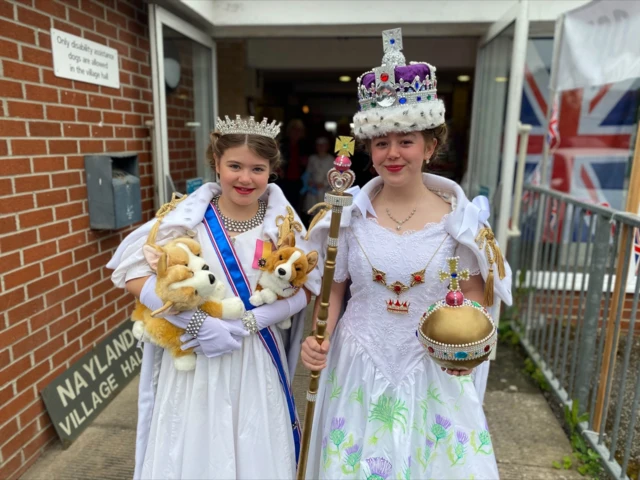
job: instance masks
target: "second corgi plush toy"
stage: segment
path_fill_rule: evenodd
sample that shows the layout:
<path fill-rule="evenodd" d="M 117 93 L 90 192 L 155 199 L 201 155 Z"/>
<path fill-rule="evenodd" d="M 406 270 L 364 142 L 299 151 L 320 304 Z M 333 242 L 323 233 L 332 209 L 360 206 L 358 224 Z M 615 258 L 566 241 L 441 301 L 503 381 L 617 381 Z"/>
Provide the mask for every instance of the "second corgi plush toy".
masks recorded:
<path fill-rule="evenodd" d="M 293 233 L 288 233 L 279 248 L 271 253 L 266 259 L 255 293 L 250 297 L 249 302 L 255 306 L 272 303 L 276 300 L 292 296 L 303 286 L 307 279 L 308 274 L 316 267 L 318 260 L 318 254 L 315 250 L 306 254 L 300 249 L 295 247 L 295 237 Z M 289 328 L 291 323 L 289 318 L 277 325 L 283 329 Z"/>
<path fill-rule="evenodd" d="M 151 267 L 157 274 L 156 293 L 165 303 L 160 309 L 152 312 L 138 301 L 131 318 L 135 321 L 132 334 L 138 339 L 146 337 L 156 344 L 169 350 L 174 358 L 174 365 L 177 370 L 191 370 L 195 368 L 196 357 L 191 350 L 182 351 L 180 338 L 184 331 L 163 318 L 158 318 L 164 315 L 172 315 L 182 311 L 192 310 L 199 307 L 210 316 L 223 319 L 240 319 L 245 311 L 243 301 L 237 297 L 225 299 L 226 287 L 224 283 L 213 275 L 200 255 L 201 247 L 194 239 L 182 237 L 174 240 L 163 246 L 148 244 L 143 247 L 144 255 Z"/>

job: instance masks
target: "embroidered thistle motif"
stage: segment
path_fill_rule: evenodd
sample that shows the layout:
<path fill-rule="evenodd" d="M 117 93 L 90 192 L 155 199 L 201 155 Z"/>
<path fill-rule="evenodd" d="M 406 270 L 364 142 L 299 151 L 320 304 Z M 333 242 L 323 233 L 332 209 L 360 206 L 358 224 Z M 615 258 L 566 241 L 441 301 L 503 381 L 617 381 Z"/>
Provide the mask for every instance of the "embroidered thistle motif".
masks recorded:
<path fill-rule="evenodd" d="M 419 446 L 417 452 L 417 459 L 422 467 L 423 471 L 426 471 L 427 467 L 435 457 L 434 450 L 435 444 L 428 436 L 425 440 L 424 452 Z"/>
<path fill-rule="evenodd" d="M 330 398 L 331 400 L 339 398 L 342 392 L 342 388 L 337 384 L 336 369 L 335 367 L 328 376 L 327 383 L 332 386 Z"/>
<path fill-rule="evenodd" d="M 343 473 L 350 475 L 350 474 L 354 474 L 359 470 L 361 457 L 362 457 L 362 448 L 359 444 L 355 444 L 345 449 L 344 454 L 344 464 L 342 468 Z"/>
<path fill-rule="evenodd" d="M 374 457 L 366 459 L 366 462 L 368 467 L 369 473 L 366 477 L 366 480 L 386 480 L 391 473 L 392 468 L 392 464 L 386 459 L 382 457 Z"/>
<path fill-rule="evenodd" d="M 363 405 L 363 391 L 362 387 L 358 387 L 358 389 L 352 392 L 349 399 L 360 404 L 361 405 Z"/>
<path fill-rule="evenodd" d="M 456 440 L 455 445 L 450 445 L 447 452 L 452 466 L 456 465 L 465 458 L 466 450 L 466 445 L 469 441 L 469 437 L 467 433 L 461 430 L 457 430 L 455 434 Z"/>
<path fill-rule="evenodd" d="M 436 422 L 432 425 L 431 429 L 431 433 L 435 436 L 436 440 L 435 445 L 437 448 L 438 443 L 447 437 L 449 429 L 451 425 L 451 421 L 447 418 L 437 414 L 436 417 Z"/>
<path fill-rule="evenodd" d="M 329 437 L 332 443 L 339 449 L 340 446 L 345 439 L 346 435 L 344 429 L 345 419 L 342 417 L 334 417 L 331 422 L 331 428 L 330 432 Z"/>
<path fill-rule="evenodd" d="M 470 445 L 476 454 L 490 455 L 493 453 L 490 434 L 488 430 L 483 430 L 477 435 L 478 439 L 476 442 L 476 432 L 472 431 L 470 438 Z"/>

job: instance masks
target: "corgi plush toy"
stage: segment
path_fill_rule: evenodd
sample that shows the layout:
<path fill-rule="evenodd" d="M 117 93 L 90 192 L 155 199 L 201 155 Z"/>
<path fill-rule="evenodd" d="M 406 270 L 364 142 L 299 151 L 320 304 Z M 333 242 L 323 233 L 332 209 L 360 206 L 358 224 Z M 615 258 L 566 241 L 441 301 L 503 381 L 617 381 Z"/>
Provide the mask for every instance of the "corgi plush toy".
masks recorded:
<path fill-rule="evenodd" d="M 255 306 L 272 303 L 276 300 L 292 296 L 301 288 L 306 281 L 309 273 L 316 267 L 318 260 L 318 254 L 315 250 L 306 254 L 300 249 L 295 247 L 295 235 L 291 232 L 286 236 L 278 249 L 274 251 L 265 259 L 262 273 L 258 282 L 255 293 L 250 297 L 249 302 Z M 285 329 L 290 327 L 292 321 L 288 319 L 278 324 L 280 328 Z"/>
<path fill-rule="evenodd" d="M 201 246 L 194 240 L 187 237 L 180 237 L 163 246 L 148 244 L 143 247 L 144 255 L 151 267 L 157 274 L 156 293 L 166 303 L 159 309 L 152 312 L 138 301 L 131 318 L 134 320 L 133 335 L 139 339 L 145 338 L 158 345 L 169 350 L 174 358 L 174 365 L 177 370 L 191 370 L 195 368 L 196 357 L 192 350 L 181 350 L 180 336 L 185 332 L 160 316 L 171 315 L 180 312 L 200 308 L 210 316 L 223 319 L 240 319 L 245 311 L 243 301 L 236 297 L 225 299 L 226 291 L 225 284 L 211 273 L 205 262 L 201 257 Z"/>

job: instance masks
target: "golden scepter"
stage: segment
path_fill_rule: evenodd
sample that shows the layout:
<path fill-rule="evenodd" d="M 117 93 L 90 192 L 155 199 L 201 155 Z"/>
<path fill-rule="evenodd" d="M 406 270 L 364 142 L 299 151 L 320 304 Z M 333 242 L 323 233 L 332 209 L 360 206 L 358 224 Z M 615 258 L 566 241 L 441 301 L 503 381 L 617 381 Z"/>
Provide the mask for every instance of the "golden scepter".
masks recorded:
<path fill-rule="evenodd" d="M 351 162 L 348 156 L 353 155 L 355 142 L 352 137 L 340 136 L 336 141 L 335 149 L 337 156 L 334 162 L 334 167 L 328 173 L 328 182 L 332 189 L 330 193 L 325 194 L 325 202 L 319 205 L 322 209 L 313 220 L 309 228 L 309 232 L 322 217 L 330 210 L 332 213 L 331 217 L 327 250 L 320 297 L 321 300 L 316 322 L 315 338 L 320 345 L 324 342 L 327 323 L 329 300 L 334 275 L 340 225 L 343 207 L 350 206 L 353 201 L 353 197 L 344 191 L 352 186 L 355 180 L 355 175 L 351 169 Z M 306 398 L 307 400 L 297 475 L 297 480 L 303 480 L 305 476 L 308 452 L 320 375 L 320 371 L 312 371 Z M 316 209 L 318 205 L 313 207 L 312 211 Z"/>

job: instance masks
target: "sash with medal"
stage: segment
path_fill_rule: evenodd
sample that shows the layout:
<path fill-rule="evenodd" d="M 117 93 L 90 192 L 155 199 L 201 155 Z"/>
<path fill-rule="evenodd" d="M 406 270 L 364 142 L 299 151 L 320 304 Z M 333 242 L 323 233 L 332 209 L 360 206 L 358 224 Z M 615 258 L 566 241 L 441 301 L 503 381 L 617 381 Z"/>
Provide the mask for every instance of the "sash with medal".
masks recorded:
<path fill-rule="evenodd" d="M 216 209 L 210 204 L 207 209 L 203 222 L 211 242 L 234 294 L 242 300 L 247 310 L 255 308 L 249 301 L 252 291 L 248 280 L 226 231 L 223 227 L 221 219 Z M 285 396 L 292 428 L 295 448 L 296 464 L 299 456 L 301 432 L 296 412 L 292 390 L 287 379 L 279 348 L 270 326 L 259 331 L 258 335 L 268 352 L 277 371 Z"/>

